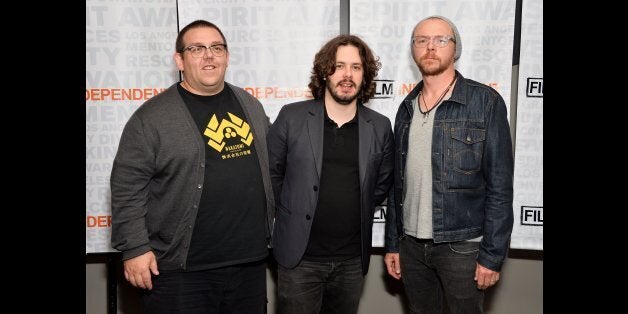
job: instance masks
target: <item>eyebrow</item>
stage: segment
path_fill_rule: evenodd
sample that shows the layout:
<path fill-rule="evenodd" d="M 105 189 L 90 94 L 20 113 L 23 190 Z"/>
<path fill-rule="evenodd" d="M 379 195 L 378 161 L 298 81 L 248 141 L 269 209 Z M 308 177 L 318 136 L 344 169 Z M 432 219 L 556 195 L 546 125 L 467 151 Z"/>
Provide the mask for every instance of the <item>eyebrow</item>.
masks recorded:
<path fill-rule="evenodd" d="M 346 65 L 344 64 L 353 65 L 362 65 L 362 62 L 356 63 L 348 63 L 340 61 L 336 61 L 335 65 L 336 64 L 341 64 Z"/>
<path fill-rule="evenodd" d="M 453 38 L 456 36 L 452 35 L 435 35 L 429 36 L 431 35 L 414 35 L 413 38 L 418 37 L 431 37 L 444 36 L 448 36 Z"/>
<path fill-rule="evenodd" d="M 191 46 L 199 46 L 197 45 L 208 46 L 201 42 L 194 42 L 196 43 L 191 43 L 187 45 L 186 46 L 186 47 Z M 219 41 L 216 41 L 212 42 L 208 45 L 210 46 L 219 44 L 226 45 L 224 42 Z"/>

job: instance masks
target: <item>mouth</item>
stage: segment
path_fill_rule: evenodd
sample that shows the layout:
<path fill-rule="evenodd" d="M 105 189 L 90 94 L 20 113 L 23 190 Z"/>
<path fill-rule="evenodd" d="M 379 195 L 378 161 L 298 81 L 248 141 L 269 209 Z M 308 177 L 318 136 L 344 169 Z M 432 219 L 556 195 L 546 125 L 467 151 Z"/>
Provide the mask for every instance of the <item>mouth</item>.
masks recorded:
<path fill-rule="evenodd" d="M 207 65 L 202 68 L 204 70 L 212 70 L 216 69 L 216 66 L 214 65 Z"/>
<path fill-rule="evenodd" d="M 338 82 L 337 86 L 342 87 L 351 87 L 355 86 L 354 82 L 353 82 L 350 80 L 346 80 Z"/>
<path fill-rule="evenodd" d="M 435 56 L 431 55 L 426 55 L 428 56 L 425 56 L 421 59 L 426 60 L 440 61 L 439 60 L 439 58 Z"/>
<path fill-rule="evenodd" d="M 337 85 L 340 91 L 344 93 L 350 93 L 355 86 L 356 85 L 352 83 L 354 82 L 346 81 L 344 81 L 337 84 Z"/>

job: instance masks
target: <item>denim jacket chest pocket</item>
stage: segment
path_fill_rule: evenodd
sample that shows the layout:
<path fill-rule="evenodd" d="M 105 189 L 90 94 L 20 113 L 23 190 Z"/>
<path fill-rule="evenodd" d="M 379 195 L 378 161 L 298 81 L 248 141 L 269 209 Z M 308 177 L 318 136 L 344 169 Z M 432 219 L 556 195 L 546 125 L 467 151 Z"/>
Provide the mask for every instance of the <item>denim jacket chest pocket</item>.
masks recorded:
<path fill-rule="evenodd" d="M 450 138 L 448 150 L 449 164 L 452 168 L 448 175 L 449 189 L 478 189 L 483 187 L 484 183 L 481 170 L 486 139 L 486 130 L 475 128 L 450 128 Z"/>
<path fill-rule="evenodd" d="M 452 153 L 454 170 L 466 174 L 471 174 L 480 170 L 484 147 L 484 143 L 486 139 L 486 131 L 482 129 L 464 128 L 451 128 L 451 149 Z"/>

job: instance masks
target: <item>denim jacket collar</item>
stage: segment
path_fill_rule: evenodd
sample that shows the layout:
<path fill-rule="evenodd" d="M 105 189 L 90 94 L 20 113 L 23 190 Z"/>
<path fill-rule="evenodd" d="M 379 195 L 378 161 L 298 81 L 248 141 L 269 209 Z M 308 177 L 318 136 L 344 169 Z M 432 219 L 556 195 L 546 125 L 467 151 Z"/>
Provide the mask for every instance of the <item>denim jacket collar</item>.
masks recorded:
<path fill-rule="evenodd" d="M 448 100 L 459 103 L 463 105 L 467 104 L 467 99 L 463 95 L 468 95 L 467 90 L 468 88 L 467 83 L 461 73 L 455 70 L 457 77 L 455 85 L 451 95 Z M 404 99 L 404 104 L 409 113 L 411 118 L 413 111 L 412 104 L 412 100 L 416 98 L 423 87 L 424 82 L 421 80 Z"/>

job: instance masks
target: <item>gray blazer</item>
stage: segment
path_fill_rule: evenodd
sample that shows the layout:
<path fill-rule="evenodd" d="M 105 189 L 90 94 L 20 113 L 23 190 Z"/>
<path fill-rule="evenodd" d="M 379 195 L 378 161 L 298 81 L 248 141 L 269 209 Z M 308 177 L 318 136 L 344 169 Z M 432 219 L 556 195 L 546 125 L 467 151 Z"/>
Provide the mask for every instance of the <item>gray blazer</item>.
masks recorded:
<path fill-rule="evenodd" d="M 287 105 L 282 108 L 277 118 L 271 127 L 267 136 L 270 165 L 270 172 L 277 208 L 272 237 L 273 254 L 279 264 L 288 268 L 293 268 L 301 261 L 308 243 L 311 227 L 317 204 L 323 153 L 324 123 L 324 104 L 322 100 L 308 100 Z M 385 198 L 393 180 L 394 142 L 391 124 L 388 118 L 362 105 L 358 105 L 359 149 L 359 173 L 361 197 L 361 223 L 362 267 L 364 275 L 368 271 L 371 249 L 373 217 L 375 206 L 381 204 Z"/>
<path fill-rule="evenodd" d="M 125 126 L 113 164 L 110 182 L 111 186 L 112 229 L 111 242 L 113 248 L 122 251 L 124 261 L 152 250 L 157 257 L 160 270 L 185 270 L 189 246 L 204 182 L 205 143 L 194 121 L 178 91 L 175 83 L 165 91 L 148 100 L 134 112 Z M 268 167 L 266 133 L 270 123 L 260 102 L 241 88 L 226 83 L 232 89 L 241 106 L 255 137 L 254 144 L 260 167 L 266 197 L 267 237 L 270 236 L 275 207 Z"/>

